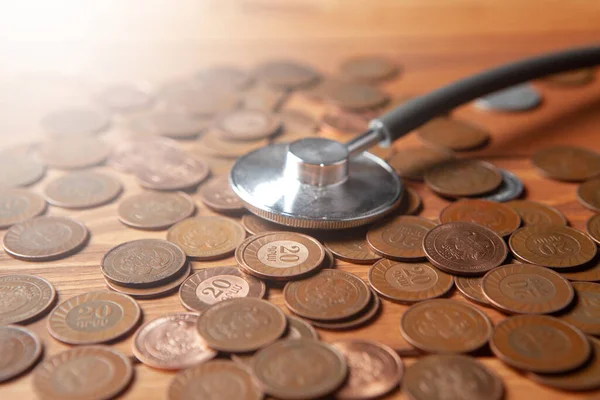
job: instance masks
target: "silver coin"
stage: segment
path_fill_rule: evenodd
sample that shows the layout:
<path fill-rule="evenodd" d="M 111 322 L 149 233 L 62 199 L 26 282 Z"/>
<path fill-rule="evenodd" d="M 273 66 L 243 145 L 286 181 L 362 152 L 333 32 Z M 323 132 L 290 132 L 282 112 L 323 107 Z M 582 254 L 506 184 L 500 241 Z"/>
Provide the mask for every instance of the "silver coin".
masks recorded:
<path fill-rule="evenodd" d="M 539 91 L 530 84 L 527 83 L 518 85 L 499 91 L 478 99 L 475 102 L 475 106 L 480 109 L 495 111 L 503 111 L 508 112 L 525 111 L 533 109 L 540 105 L 542 101 L 542 97 Z"/>
<path fill-rule="evenodd" d="M 502 176 L 502 182 L 498 189 L 484 197 L 481 197 L 481 199 L 493 201 L 498 202 L 506 202 L 520 197 L 523 192 L 524 187 L 522 182 L 518 176 L 508 171 L 503 169 L 499 169 Z"/>

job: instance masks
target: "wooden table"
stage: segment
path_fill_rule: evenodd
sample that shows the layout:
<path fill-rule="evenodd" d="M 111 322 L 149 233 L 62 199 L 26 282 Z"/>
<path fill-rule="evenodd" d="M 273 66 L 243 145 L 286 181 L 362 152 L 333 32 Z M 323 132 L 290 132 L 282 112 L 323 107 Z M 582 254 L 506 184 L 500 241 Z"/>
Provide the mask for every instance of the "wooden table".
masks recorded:
<path fill-rule="evenodd" d="M 324 0 L 227 0 L 198 2 L 181 0 L 160 5 L 149 2 L 106 1 L 93 6 L 76 3 L 26 15 L 31 24 L 19 24 L 14 20 L 24 13 L 14 8 L 0 18 L 0 53 L 4 71 L 0 83 L 23 83 L 45 79 L 79 90 L 88 89 L 87 82 L 140 79 L 156 83 L 190 74 L 204 66 L 219 62 L 251 67 L 262 60 L 274 58 L 296 58 L 332 74 L 340 60 L 352 55 L 377 53 L 390 56 L 403 66 L 402 76 L 384 87 L 391 93 L 418 94 L 495 64 L 542 52 L 597 41 L 600 36 L 600 3 L 585 0 L 564 2 L 524 1 L 489 2 L 466 0 L 396 0 L 367 2 Z M 544 103 L 538 110 L 521 114 L 497 114 L 479 111 L 468 105 L 456 111 L 455 115 L 486 127 L 494 135 L 490 146 L 473 155 L 515 172 L 527 186 L 526 198 L 555 206 L 567 216 L 571 225 L 581 230 L 591 213 L 575 200 L 576 185 L 544 179 L 532 169 L 528 158 L 534 150 L 553 143 L 567 143 L 600 150 L 600 76 L 593 84 L 579 88 L 561 88 L 536 84 L 544 96 Z M 64 260 L 42 263 L 27 263 L 0 253 L 0 273 L 31 273 L 45 277 L 55 285 L 61 301 L 86 291 L 106 289 L 99 268 L 101 257 L 112 245 L 139 238 L 165 238 L 165 232 L 145 232 L 124 227 L 116 218 L 117 201 L 103 207 L 75 212 L 50 206 L 49 215 L 69 215 L 85 223 L 91 232 L 91 241 L 84 250 Z M 30 103 L 15 110 L 5 106 L 0 112 L 1 142 L 3 146 L 40 136 L 37 120 L 41 112 L 58 103 L 32 95 Z M 399 332 L 399 319 L 406 307 L 383 300 L 383 314 L 373 323 L 360 329 L 341 333 L 319 331 L 324 341 L 346 338 L 371 338 L 401 350 L 409 347 Z M 533 399 L 600 398 L 600 393 L 566 394 L 539 386 L 485 352 L 480 359 L 504 379 L 508 399 Z M 173 374 L 135 364 L 136 379 L 123 399 L 162 399 Z M 167 313 L 185 311 L 175 294 L 157 300 L 140 300 L 145 322 Z M 30 373 L 0 386 L 0 399 L 32 399 Z M 424 199 L 423 217 L 434 218 L 447 203 L 419 184 L 411 184 Z M 42 337 L 48 356 L 69 348 L 48 336 L 44 319 L 26 326 Z M 294 95 L 284 107 L 299 107 L 319 116 L 323 108 Z M 132 177 L 118 173 L 125 186 L 125 197 L 141 190 Z M 338 262 L 337 267 L 366 278 L 368 267 Z M 233 258 L 205 263 L 193 262 L 193 268 L 234 264 Z M 40 192 L 47 182 L 62 173 L 52 170 L 32 190 Z M 131 356 L 131 336 L 113 346 Z M 280 290 L 272 289 L 268 299 L 285 309 Z M 417 145 L 419 141 L 413 134 L 397 142 L 398 147 Z M 113 131 L 104 136 L 116 141 L 123 122 L 117 119 Z M 496 323 L 504 316 L 490 308 L 482 308 Z M 206 207 L 199 205 L 199 215 L 210 214 Z M 11 92 L 3 91 L 1 99 L 11 99 Z M 388 398 L 403 398 L 398 392 Z M 466 301 L 456 292 L 452 297 Z M 107 167 L 100 167 L 110 173 L 117 173 Z M 86 77 L 73 80 L 64 76 Z"/>

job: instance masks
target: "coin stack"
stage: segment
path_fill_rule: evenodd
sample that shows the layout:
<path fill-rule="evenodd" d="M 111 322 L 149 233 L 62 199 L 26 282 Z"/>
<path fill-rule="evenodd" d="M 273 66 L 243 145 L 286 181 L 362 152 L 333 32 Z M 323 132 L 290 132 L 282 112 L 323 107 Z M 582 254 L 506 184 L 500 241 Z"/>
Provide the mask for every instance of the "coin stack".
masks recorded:
<path fill-rule="evenodd" d="M 250 215 L 228 184 L 227 175 L 236 158 L 265 145 L 319 135 L 344 141 L 366 129 L 368 120 L 403 103 L 416 94 L 388 95 L 382 84 L 401 75 L 401 67 L 387 56 L 364 56 L 344 60 L 334 76 L 325 76 L 311 67 L 295 61 L 267 61 L 249 72 L 230 66 L 212 66 L 191 77 L 171 81 L 154 90 L 145 83 L 116 83 L 92 95 L 90 106 L 66 108 L 48 113 L 40 122 L 47 137 L 42 141 L 1 152 L 0 228 L 7 229 L 2 244 L 7 254 L 22 261 L 54 262 L 51 268 L 36 268 L 41 276 L 68 265 L 76 275 L 79 270 L 62 260 L 85 248 L 90 236 L 87 226 L 69 217 L 43 216 L 49 206 L 73 211 L 106 206 L 121 196 L 115 217 L 128 240 L 106 248 L 92 273 L 105 279 L 107 290 L 82 290 L 56 304 L 57 292 L 47 279 L 22 273 L 0 275 L 0 383 L 18 377 L 40 362 L 30 382 L 40 399 L 112 399 L 130 387 L 135 369 L 148 367 L 176 372 L 164 389 L 169 400 L 201 397 L 240 399 L 313 399 L 331 396 L 341 399 L 376 399 L 399 388 L 411 399 L 502 399 L 505 388 L 502 379 L 476 358 L 488 348 L 498 358 L 540 384 L 563 390 L 600 390 L 600 332 L 600 265 L 596 247 L 600 240 L 600 217 L 596 214 L 587 221 L 587 234 L 570 227 L 562 212 L 548 205 L 521 199 L 525 186 L 515 173 L 460 154 L 487 145 L 491 136 L 484 127 L 444 114 L 417 130 L 422 146 L 368 150 L 388 161 L 405 183 L 401 202 L 393 214 L 369 226 L 337 232 L 301 231 Z M 576 198 L 589 210 L 600 212 L 600 155 L 586 149 L 557 145 L 535 153 L 532 165 L 546 178 L 580 183 Z M 529 83 L 479 100 L 475 106 L 486 111 L 529 111 L 541 102 L 541 94 Z M 391 335 L 403 338 L 410 348 L 395 349 L 373 340 L 340 339 L 335 331 L 350 330 L 387 318 L 380 309 L 403 311 L 400 319 L 380 325 Z M 417 215 L 423 207 L 421 183 L 448 204 L 434 221 Z M 544 83 L 556 86 L 577 86 L 591 81 L 591 70 L 550 77 Z M 68 171 L 44 184 L 38 194 L 23 188 L 42 180 L 47 169 Z M 111 345 L 129 337 L 138 366 Z M 44 355 L 42 341 L 55 339 L 74 348 Z M 26 324 L 48 315 L 43 337 L 15 324 Z M 141 322 L 143 312 L 154 312 L 153 304 L 161 308 L 161 316 Z M 504 315 L 494 326 L 487 312 L 490 306 Z M 83 212 L 93 234 L 105 229 Z M 179 304 L 156 300 L 178 291 Z M 399 354 L 418 358 L 406 370 Z M 144 385 L 147 376 L 141 373 L 131 389 Z M 118 125 L 117 139 L 102 135 Z M 125 174 L 133 175 L 139 187 L 131 188 Z M 330 344 L 321 340 L 315 328 L 325 331 Z"/>

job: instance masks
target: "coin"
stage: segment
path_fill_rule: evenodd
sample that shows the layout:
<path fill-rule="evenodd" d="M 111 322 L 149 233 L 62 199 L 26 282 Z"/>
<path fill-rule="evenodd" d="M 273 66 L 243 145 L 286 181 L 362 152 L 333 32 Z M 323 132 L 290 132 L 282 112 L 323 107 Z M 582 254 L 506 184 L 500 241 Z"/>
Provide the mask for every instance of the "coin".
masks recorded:
<path fill-rule="evenodd" d="M 466 151 L 481 147 L 489 141 L 490 137 L 489 133 L 480 127 L 471 124 L 464 121 L 454 119 L 447 117 L 439 117 L 432 120 L 418 129 L 417 134 L 422 141 L 428 144 L 456 151 Z"/>
<path fill-rule="evenodd" d="M 475 105 L 477 108 L 485 110 L 511 112 L 527 111 L 537 108 L 542 102 L 542 97 L 539 91 L 529 83 L 524 83 L 507 88 L 490 94 L 476 100 Z"/>
<path fill-rule="evenodd" d="M 401 335 L 412 345 L 424 351 L 436 353 L 464 353 L 471 352 L 484 346 L 492 336 L 493 326 L 487 315 L 471 304 L 447 299 L 435 299 L 418 303 L 411 306 L 405 311 L 400 320 Z"/>
<path fill-rule="evenodd" d="M 133 340 L 132 349 L 135 357 L 149 367 L 171 370 L 185 369 L 209 360 L 216 356 L 217 352 L 206 347 L 196 329 L 198 315 L 190 313 L 179 313 L 177 314 L 170 314 L 150 321 L 139 328 Z"/>
<path fill-rule="evenodd" d="M 441 211 L 439 219 L 441 223 L 446 223 L 459 221 L 475 223 L 490 229 L 499 235 L 504 237 L 509 235 L 519 228 L 521 221 L 520 217 L 514 210 L 507 206 L 502 204 L 486 200 L 476 199 L 463 199 L 449 205 Z"/>
<path fill-rule="evenodd" d="M 264 300 L 246 297 L 244 298 L 234 298 L 215 303 L 204 311 L 199 317 L 197 327 L 200 334 L 209 347 L 216 350 L 227 352 L 246 352 L 253 351 L 266 346 L 278 340 L 286 330 L 287 322 L 284 314 L 278 307 Z"/>
<path fill-rule="evenodd" d="M 370 248 L 365 237 L 367 233 L 362 229 L 357 230 L 352 230 L 329 235 L 327 239 L 324 243 L 325 247 L 331 251 L 334 255 L 336 257 L 342 260 L 359 264 L 370 264 L 380 259 L 381 257 L 373 252 Z"/>
<path fill-rule="evenodd" d="M 195 207 L 193 200 L 186 194 L 182 192 L 166 193 L 146 191 L 126 198 L 120 203 L 118 209 L 118 218 L 124 224 L 134 228 L 150 230 L 157 230 L 167 228 L 187 218 L 193 214 Z"/>
<path fill-rule="evenodd" d="M 266 140 L 248 141 L 228 141 L 220 138 L 218 133 L 214 130 L 210 130 L 201 136 L 197 142 L 196 150 L 200 153 L 219 158 L 234 159 L 265 146 L 268 142 Z"/>
<path fill-rule="evenodd" d="M 0 326 L 0 382 L 5 382 L 21 374 L 33 366 L 40 358 L 42 351 L 42 343 L 36 335 L 24 328 L 13 326 Z"/>
<path fill-rule="evenodd" d="M 171 111 L 187 113 L 197 117 L 212 117 L 222 112 L 233 109 L 239 105 L 241 99 L 237 93 L 229 92 L 196 84 L 189 82 L 181 81 L 167 84 L 160 90 L 159 95 L 166 109 Z"/>
<path fill-rule="evenodd" d="M 490 348 L 495 355 L 504 362 L 512 367 L 527 371 L 542 373 L 560 373 L 572 370 L 584 364 L 589 358 L 591 354 L 590 342 L 580 330 L 556 318 L 542 315 L 522 315 L 506 318 L 497 324 L 490 342 Z"/>
<path fill-rule="evenodd" d="M 111 149 L 106 143 L 94 137 L 67 137 L 39 143 L 37 155 L 40 160 L 50 168 L 63 169 L 67 170 L 87 168 L 104 163 L 110 154 Z"/>
<path fill-rule="evenodd" d="M 403 363 L 396 351 L 382 344 L 372 341 L 354 339 L 352 340 L 337 341 L 331 344 L 345 357 L 348 368 L 348 378 L 342 388 L 336 392 L 336 398 L 346 400 L 379 398 L 397 387 L 404 373 Z"/>
<path fill-rule="evenodd" d="M 415 216 L 400 216 L 393 219 L 376 225 L 368 230 L 367 235 L 367 241 L 372 250 L 376 253 L 387 258 L 403 261 L 410 261 L 421 260 L 425 258 L 425 254 L 422 246 L 423 238 L 430 230 L 436 226 L 436 223 L 424 218 Z"/>
<path fill-rule="evenodd" d="M 320 77 L 318 73 L 310 67 L 294 61 L 280 60 L 276 60 L 263 63 L 256 68 L 255 73 L 257 79 L 273 87 L 288 90 L 292 90 L 312 85 L 318 81 Z"/>
<path fill-rule="evenodd" d="M 590 360 L 583 366 L 573 371 L 560 374 L 543 374 L 529 373 L 527 377 L 540 384 L 560 390 L 575 391 L 579 391 L 592 390 L 600 388 L 600 342 L 595 338 L 589 338 L 592 345 L 593 354 Z"/>
<path fill-rule="evenodd" d="M 600 281 L 600 260 L 597 256 L 591 261 L 581 266 L 576 268 L 570 268 L 564 271 L 561 270 L 560 274 L 564 277 L 571 281 L 590 281 L 588 282 Z"/>
<path fill-rule="evenodd" d="M 29 261 L 45 261 L 64 257 L 81 248 L 86 242 L 88 238 L 88 230 L 83 224 L 68 217 L 39 216 L 11 226 L 4 236 L 3 241 L 4 250 L 13 257 Z"/>
<path fill-rule="evenodd" d="M 454 153 L 441 149 L 420 146 L 397 150 L 395 154 L 388 162 L 400 177 L 412 180 L 423 181 L 425 173 L 430 169 L 438 165 L 455 159 Z"/>
<path fill-rule="evenodd" d="M 110 120 L 107 115 L 97 110 L 86 108 L 67 108 L 52 112 L 44 116 L 40 121 L 43 129 L 50 134 L 60 136 L 97 134 L 108 129 L 110 125 Z"/>
<path fill-rule="evenodd" d="M 347 110 L 340 109 L 336 107 L 326 112 L 321 119 L 322 129 L 336 135 L 345 134 L 350 134 L 357 135 L 368 130 L 368 120 L 361 115 Z"/>
<path fill-rule="evenodd" d="M 318 340 L 319 336 L 315 329 L 309 324 L 303 320 L 299 318 L 288 315 L 286 315 L 287 323 L 287 331 L 281 339 L 281 340 L 290 339 L 299 339 L 304 338 Z"/>
<path fill-rule="evenodd" d="M 428 263 L 404 263 L 384 259 L 375 263 L 369 270 L 368 277 L 369 283 L 373 289 L 386 298 L 395 301 L 407 303 L 420 301 L 439 297 L 447 293 L 453 287 L 453 277 L 435 268 Z"/>
<path fill-rule="evenodd" d="M 484 295 L 494 307 L 508 313 L 531 314 L 545 314 L 555 312 L 565 308 L 570 304 L 574 296 L 573 288 L 569 282 L 557 273 L 549 269 L 534 265 L 516 264 L 509 264 L 494 269 L 486 274 L 482 281 L 482 290 Z"/>
<path fill-rule="evenodd" d="M 581 204 L 591 210 L 596 212 L 600 212 L 600 196 L 597 195 L 600 190 L 600 179 L 593 179 L 584 182 L 580 184 L 577 190 L 577 198 Z"/>
<path fill-rule="evenodd" d="M 413 189 L 406 186 L 402 197 L 400 205 L 398 207 L 398 214 L 412 215 L 416 214 L 421 210 L 422 206 L 422 200 L 418 193 Z"/>
<path fill-rule="evenodd" d="M 167 240 L 181 247 L 188 257 L 197 260 L 208 260 L 222 258 L 229 256 L 244 240 L 246 233 L 243 227 L 238 222 L 224 217 L 216 216 L 202 216 L 200 217 L 188 218 L 174 225 L 167 233 Z"/>
<path fill-rule="evenodd" d="M 313 116 L 299 109 L 290 108 L 288 109 L 282 110 L 276 115 L 281 119 L 284 133 L 286 132 L 314 134 L 319 128 L 319 124 L 313 117 Z"/>
<path fill-rule="evenodd" d="M 587 220 L 586 225 L 586 230 L 589 236 L 598 244 L 600 244 L 600 214 L 595 214 Z"/>
<path fill-rule="evenodd" d="M 311 319 L 327 321 L 338 320 L 353 316 L 365 309 L 369 302 L 371 293 L 366 283 L 353 274 L 339 270 L 326 269 L 304 280 L 289 282 L 285 287 L 283 293 L 286 306 L 293 312 L 299 316 Z"/>
<path fill-rule="evenodd" d="M 130 83 L 117 83 L 106 87 L 98 94 L 97 99 L 100 104 L 112 112 L 121 113 L 126 113 L 140 110 L 146 108 L 152 103 L 153 99 L 151 95 L 144 89 L 138 85 Z"/>
<path fill-rule="evenodd" d="M 249 109 L 258 109 L 270 112 L 279 110 L 286 101 L 288 97 L 289 92 L 282 88 L 278 88 L 270 86 L 262 82 L 258 82 L 257 84 L 243 92 L 242 107 Z"/>
<path fill-rule="evenodd" d="M 304 234 L 288 232 L 266 232 L 249 237 L 239 245 L 235 251 L 235 257 L 240 267 L 250 274 L 265 279 L 283 280 L 296 279 L 311 273 L 320 267 L 325 257 L 325 251 L 320 242 L 313 238 Z"/>
<path fill-rule="evenodd" d="M 263 392 L 256 383 L 254 378 L 249 368 L 227 360 L 212 360 L 182 371 L 177 374 L 172 380 L 167 392 L 167 400 L 188 400 L 201 395 L 205 398 L 224 399 L 249 400 L 262 400 L 264 396 Z"/>
<path fill-rule="evenodd" d="M 389 101 L 389 97 L 382 91 L 376 87 L 367 84 L 346 82 L 330 86 L 327 92 L 327 100 L 334 105 L 346 110 L 356 111 L 375 108 L 382 106 Z"/>
<path fill-rule="evenodd" d="M 304 399 L 321 398 L 331 393 L 340 387 L 348 375 L 348 368 L 343 355 L 332 346 L 312 339 L 282 340 L 261 350 L 253 357 L 252 368 L 258 380 L 262 385 L 266 393 L 274 397 L 282 399 Z M 277 371 L 276 375 L 273 371 Z"/>
<path fill-rule="evenodd" d="M 490 192 L 498 188 L 502 182 L 502 176 L 498 170 L 492 165 L 488 163 L 476 160 L 466 159 L 457 159 L 457 160 L 446 162 L 435 166 L 426 171 L 424 179 L 428 187 L 439 195 L 450 197 L 461 197 L 482 195 Z"/>
<path fill-rule="evenodd" d="M 513 200 L 506 203 L 506 205 L 512 208 L 521 218 L 522 226 L 527 226 L 547 224 L 562 225 L 566 225 L 567 223 L 566 219 L 562 213 L 556 209 L 552 207 L 539 203 L 527 200 Z"/>
<path fill-rule="evenodd" d="M 574 306 L 559 316 L 560 319 L 578 328 L 587 334 L 596 335 L 600 335 L 600 284 L 584 282 L 573 282 L 572 285 L 576 295 L 576 300 Z"/>
<path fill-rule="evenodd" d="M 488 300 L 484 295 L 482 289 L 482 283 L 483 277 L 468 277 L 458 276 L 454 278 L 454 282 L 457 288 L 466 298 L 475 302 L 482 305 L 488 306 L 491 304 Z"/>
<path fill-rule="evenodd" d="M 403 379 L 402 391 L 412 399 L 417 400 L 439 399 L 446 398 L 450 399 L 473 400 L 485 399 L 490 400 L 502 400 L 504 391 L 502 380 L 473 357 L 458 355 L 430 355 L 419 359 L 407 369 Z"/>
<path fill-rule="evenodd" d="M 271 113 L 256 109 L 236 109 L 223 114 L 215 121 L 215 126 L 219 135 L 226 140 L 249 141 L 264 139 L 273 136 L 281 127 L 281 120 Z"/>
<path fill-rule="evenodd" d="M 255 215 L 250 213 L 251 214 L 244 214 L 241 219 L 241 223 L 249 234 L 254 235 L 267 232 L 274 231 L 287 231 L 292 229 L 284 225 L 282 225 L 266 220 Z"/>
<path fill-rule="evenodd" d="M 587 235 L 575 229 L 560 225 L 536 225 L 520 228 L 509 238 L 509 245 L 514 255 L 525 262 L 555 268 L 567 268 L 581 265 L 593 259 L 597 252 L 597 246 Z"/>
<path fill-rule="evenodd" d="M 78 399 L 87 399 L 104 400 L 113 399 L 127 387 L 133 378 L 133 369 L 130 359 L 108 346 L 84 346 L 70 349 L 51 356 L 37 368 L 33 374 L 32 385 L 39 398 L 51 400 Z"/>
<path fill-rule="evenodd" d="M 393 61 L 386 57 L 373 55 L 375 56 L 363 56 L 351 58 L 346 60 L 340 64 L 339 68 L 341 75 L 353 81 L 366 82 L 377 82 L 389 79 L 395 76 L 398 72 L 398 67 Z"/>
<path fill-rule="evenodd" d="M 375 317 L 379 314 L 381 306 L 381 301 L 373 289 L 370 289 L 371 293 L 371 298 L 367 306 L 362 311 L 355 315 L 343 319 L 331 321 L 313 320 L 308 321 L 311 325 L 322 329 L 339 331 L 342 330 L 355 329 L 373 321 Z"/>
<path fill-rule="evenodd" d="M 201 269 L 187 279 L 181 286 L 179 292 L 179 298 L 183 306 L 188 309 L 193 311 L 202 312 L 214 304 L 227 299 L 248 297 L 261 299 L 265 296 L 266 287 L 263 282 L 253 277 L 242 272 L 238 267 L 216 267 Z"/>
<path fill-rule="evenodd" d="M 523 184 L 519 177 L 513 173 L 503 169 L 499 169 L 502 176 L 502 182 L 496 190 L 482 197 L 480 199 L 498 202 L 505 202 L 516 199 L 522 195 L 524 188 Z"/>
<path fill-rule="evenodd" d="M 110 202 L 116 198 L 122 191 L 122 183 L 115 178 L 106 174 L 94 171 L 82 171 L 69 173 L 53 180 L 44 188 L 44 195 L 48 203 L 58 207 L 69 208 L 91 208 L 100 206 Z"/>
<path fill-rule="evenodd" d="M 508 251 L 506 244 L 496 233 L 487 228 L 468 222 L 452 222 L 439 225 L 429 231 L 423 239 L 423 245 L 427 259 L 435 266 L 444 271 L 452 274 L 464 276 L 479 276 L 500 265 L 506 258 Z"/>
<path fill-rule="evenodd" d="M 154 284 L 148 287 L 129 286 L 121 285 L 111 281 L 105 277 L 105 283 L 110 289 L 116 292 L 130 296 L 137 299 L 150 299 L 164 296 L 169 294 L 178 290 L 180 286 L 188 277 L 191 271 L 191 267 L 189 263 L 187 263 L 182 270 L 171 277 L 170 280 L 163 283 Z"/>
<path fill-rule="evenodd" d="M 587 84 L 593 80 L 594 76 L 594 70 L 591 68 L 585 68 L 583 69 L 574 70 L 556 74 L 550 75 L 544 78 L 544 81 L 558 86 L 579 86 Z"/>
<path fill-rule="evenodd" d="M 28 219 L 35 217 L 43 213 L 47 207 L 45 200 L 41 196 L 23 189 L 0 189 L 0 229 L 5 229 L 14 224 L 23 222 Z"/>
<path fill-rule="evenodd" d="M 138 182 L 144 188 L 156 190 L 179 190 L 189 188 L 197 185 L 203 181 L 208 177 L 210 171 L 208 166 L 205 161 L 199 158 L 191 156 L 185 153 L 177 154 L 167 153 L 160 160 L 148 165 L 134 172 Z"/>
<path fill-rule="evenodd" d="M 30 157 L 25 155 L 6 153 L 3 152 L 0 158 L 0 169 L 2 173 L 0 176 L 0 188 L 4 189 L 24 186 L 28 186 L 40 180 L 45 175 L 45 167 L 35 160 Z"/>
<path fill-rule="evenodd" d="M 582 148 L 570 146 L 555 146 L 542 149 L 533 154 L 532 159 L 533 164 L 541 174 L 549 178 L 565 181 L 582 181 L 590 179 L 600 174 L 600 155 L 590 150 Z"/>
<path fill-rule="evenodd" d="M 245 210 L 244 204 L 231 188 L 228 175 L 214 178 L 202 185 L 198 191 L 200 198 L 205 205 L 216 211 L 222 212 L 237 213 Z"/>
<path fill-rule="evenodd" d="M 186 264 L 186 255 L 180 247 L 168 241 L 160 239 L 140 239 L 123 243 L 112 248 L 105 254 L 101 262 L 101 271 L 106 278 L 115 283 L 127 286 L 149 286 L 164 283 L 183 269 Z"/>
<path fill-rule="evenodd" d="M 160 165 L 165 157 L 170 153 L 170 157 L 181 157 L 182 151 L 176 141 L 166 138 L 143 135 L 136 135 L 134 134 L 121 141 L 110 155 L 108 162 L 110 166 L 124 173 L 134 173 L 147 167 L 147 163 Z"/>
<path fill-rule="evenodd" d="M 206 130 L 210 125 L 209 121 L 186 113 L 169 110 L 153 110 L 153 111 L 135 116 L 129 121 L 130 126 L 133 131 L 145 134 L 159 135 L 175 139 L 188 139 L 196 137 Z"/>
<path fill-rule="evenodd" d="M 50 313 L 47 323 L 48 330 L 55 339 L 65 343 L 78 345 L 104 343 L 112 341 L 127 335 L 139 321 L 141 316 L 141 310 L 139 306 L 131 297 L 117 293 L 105 291 L 95 291 L 72 297 L 59 305 Z"/>
<path fill-rule="evenodd" d="M 201 84 L 217 90 L 234 91 L 243 90 L 252 83 L 252 77 L 246 72 L 234 66 L 226 65 L 219 65 L 206 68 L 199 72 L 195 77 Z"/>
<path fill-rule="evenodd" d="M 56 293 L 54 288 L 47 280 L 33 275 L 14 274 L 0 276 L 0 325 L 7 325 L 28 322 L 42 315 L 54 304 L 56 297 Z"/>

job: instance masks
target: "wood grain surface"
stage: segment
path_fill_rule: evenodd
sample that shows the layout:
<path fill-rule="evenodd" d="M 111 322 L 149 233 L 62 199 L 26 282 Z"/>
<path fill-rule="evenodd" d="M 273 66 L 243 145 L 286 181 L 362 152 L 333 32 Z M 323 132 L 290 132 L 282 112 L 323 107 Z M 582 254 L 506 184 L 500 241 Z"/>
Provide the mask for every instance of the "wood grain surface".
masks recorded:
<path fill-rule="evenodd" d="M 217 63 L 230 63 L 249 68 L 263 60 L 288 57 L 311 64 L 327 73 L 334 73 L 339 62 L 346 57 L 364 54 L 384 54 L 396 60 L 404 68 L 399 78 L 384 85 L 388 93 L 417 94 L 490 66 L 540 52 L 597 42 L 600 35 L 600 2 L 583 0 L 559 1 L 385 0 L 378 1 L 294 0 L 218 0 L 213 1 L 141 2 L 108 1 L 95 3 L 62 1 L 52 9 L 45 5 L 26 10 L 11 6 L 0 18 L 0 58 L 3 64 L 0 99 L 0 146 L 40 139 L 39 116 L 56 105 L 81 102 L 102 83 L 120 80 L 142 80 L 156 84 L 192 74 L 200 68 Z M 545 98 L 542 106 L 531 113 L 509 114 L 483 112 L 467 105 L 453 114 L 487 128 L 494 136 L 489 146 L 468 156 L 484 159 L 516 173 L 527 187 L 526 198 L 555 206 L 566 215 L 571 226 L 581 230 L 591 213 L 576 201 L 576 184 L 560 183 L 542 177 L 532 169 L 529 157 L 533 151 L 550 144 L 573 144 L 600 151 L 600 76 L 591 85 L 575 88 L 562 88 L 535 83 Z M 165 231 L 149 232 L 127 228 L 117 220 L 116 211 L 120 199 L 141 190 L 133 178 L 106 167 L 98 167 L 123 181 L 125 190 L 121 198 L 103 207 L 78 211 L 49 207 L 48 215 L 69 215 L 85 223 L 91 232 L 91 241 L 82 251 L 66 259 L 41 263 L 23 262 L 0 253 L 0 274 L 29 273 L 45 277 L 55 285 L 60 301 L 88 291 L 106 289 L 99 266 L 103 254 L 114 245 L 138 238 L 165 238 Z M 544 388 L 483 351 L 479 359 L 504 379 L 507 399 L 600 399 L 600 393 L 569 394 Z M 378 319 L 362 329 L 336 333 L 320 330 L 322 339 L 363 338 L 374 339 L 398 349 L 410 348 L 399 332 L 399 319 L 406 307 L 382 299 L 383 311 Z M 136 378 L 122 399 L 162 399 L 174 374 L 135 364 Z M 185 311 L 176 294 L 161 299 L 139 300 L 145 322 L 165 314 Z M 4 384 L 0 384 L 1 400 L 33 399 L 30 373 Z M 424 185 L 410 184 L 424 199 L 423 216 L 435 219 L 447 202 L 432 194 Z M 42 338 L 47 356 L 69 348 L 49 336 L 44 318 L 26 326 Z M 284 107 L 304 109 L 319 118 L 324 108 L 294 94 Z M 368 267 L 338 261 L 336 266 L 366 279 Z M 105 139 L 117 143 L 125 121 L 119 117 Z M 29 83 L 44 82 L 48 93 L 23 95 Z M 192 262 L 193 268 L 234 264 L 233 258 L 210 262 Z M 286 311 L 280 289 L 271 288 L 268 299 Z M 131 357 L 131 336 L 112 345 Z M 420 144 L 416 135 L 410 135 L 396 142 L 398 148 Z M 52 170 L 32 190 L 38 192 L 61 172 Z M 497 323 L 504 315 L 490 308 L 481 308 Z M 199 215 L 211 214 L 196 197 Z M 50 96 L 57 86 L 62 88 L 60 98 Z M 193 152 L 194 144 L 186 141 L 182 146 Z M 404 398 L 399 391 L 385 398 Z M 451 296 L 466 302 L 458 293 Z"/>

